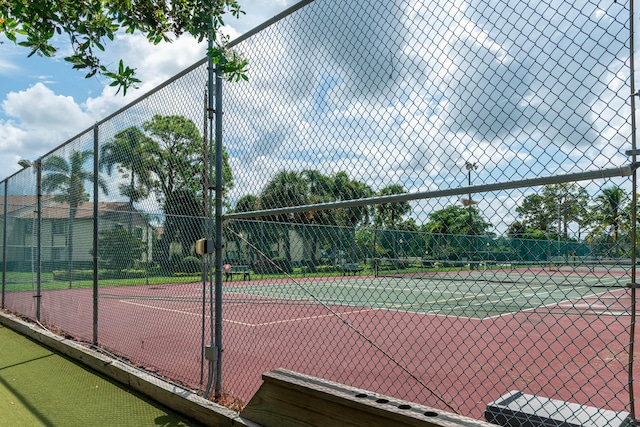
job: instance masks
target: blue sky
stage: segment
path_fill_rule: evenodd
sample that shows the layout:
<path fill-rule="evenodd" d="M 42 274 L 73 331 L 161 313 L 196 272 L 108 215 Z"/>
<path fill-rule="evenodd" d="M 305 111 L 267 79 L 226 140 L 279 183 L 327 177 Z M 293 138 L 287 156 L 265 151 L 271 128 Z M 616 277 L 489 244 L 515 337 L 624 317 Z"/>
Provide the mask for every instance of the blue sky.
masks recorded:
<path fill-rule="evenodd" d="M 118 37 L 108 48 L 103 58 L 109 63 L 115 64 L 122 57 L 129 66 L 136 68 L 139 77 L 143 82 L 138 90 L 129 91 L 125 97 L 108 87 L 109 81 L 103 78 L 84 79 L 84 73 L 73 70 L 63 59 L 67 46 L 62 38 L 55 43 L 61 50 L 59 56 L 52 59 L 35 56 L 27 58 L 29 51 L 14 44 L 0 35 L 0 55 L 0 157 L 2 164 L 1 179 L 20 169 L 16 162 L 20 159 L 36 159 L 96 122 L 204 57 L 205 46 L 187 37 L 183 37 L 171 44 L 152 46 L 140 35 Z M 294 4 L 297 0 L 271 0 L 267 2 L 256 0 L 239 0 L 246 14 L 237 20 L 230 16 L 226 18 L 226 32 L 233 38 L 251 29 Z"/>

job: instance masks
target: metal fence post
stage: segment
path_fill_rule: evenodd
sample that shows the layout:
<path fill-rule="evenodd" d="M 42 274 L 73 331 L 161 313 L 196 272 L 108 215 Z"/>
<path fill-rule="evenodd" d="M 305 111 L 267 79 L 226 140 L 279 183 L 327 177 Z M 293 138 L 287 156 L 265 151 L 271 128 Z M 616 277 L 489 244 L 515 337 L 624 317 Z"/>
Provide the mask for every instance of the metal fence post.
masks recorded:
<path fill-rule="evenodd" d="M 629 411 L 632 422 L 637 422 L 638 416 L 636 409 L 636 405 L 634 387 L 634 367 L 635 339 L 637 315 L 637 265 L 637 211 L 637 169 L 634 168 L 632 175 L 631 210 L 631 237 L 632 241 L 631 254 L 631 287 L 630 291 L 631 297 L 631 317 L 630 326 L 628 374 L 629 400 Z M 629 3 L 629 59 L 630 77 L 631 137 L 631 163 L 637 166 L 637 144 L 636 101 L 635 97 L 640 95 L 636 90 L 635 81 L 635 74 L 634 11 L 634 0 Z"/>
<path fill-rule="evenodd" d="M 222 188 L 223 162 L 222 129 L 222 77 L 220 69 L 216 69 L 215 80 L 215 117 L 216 121 L 215 132 L 215 233 L 215 242 L 216 247 L 215 256 L 215 342 L 217 353 L 216 365 L 215 394 L 216 398 L 220 396 L 222 391 L 222 266 L 223 262 L 222 257 L 222 210 L 223 186 Z"/>
<path fill-rule="evenodd" d="M 42 261 L 42 159 L 38 159 L 35 163 L 37 177 L 37 181 L 36 185 L 37 189 L 37 246 L 36 285 L 36 320 L 40 322 L 41 306 L 41 283 Z"/>
<path fill-rule="evenodd" d="M 5 306 L 5 300 L 6 278 L 6 267 L 7 245 L 7 231 L 6 227 L 7 223 L 7 198 L 8 182 L 6 179 L 3 184 L 4 184 L 3 205 L 3 239 L 2 272 L 2 290 L 1 307 L 4 308 Z"/>
<path fill-rule="evenodd" d="M 214 398 L 219 398 L 222 393 L 222 200 L 223 196 L 222 177 L 223 153 L 222 142 L 222 74 L 218 67 L 214 67 L 212 58 L 208 57 L 208 103 L 207 107 L 209 119 L 209 165 L 211 169 L 211 151 L 215 151 L 215 206 L 214 231 L 209 228 L 208 233 L 215 231 L 214 289 L 210 289 L 210 308 L 213 312 L 210 316 L 210 324 L 212 356 L 209 362 L 209 376 L 206 388 L 207 395 L 211 395 L 211 387 L 213 386 Z M 209 34 L 208 49 L 213 50 L 213 34 Z M 213 127 L 214 113 L 215 115 L 215 148 L 213 145 L 214 131 Z M 215 89 L 215 109 L 213 95 Z M 207 215 L 211 218 L 211 211 Z M 215 301 L 211 300 L 212 296 Z"/>
<path fill-rule="evenodd" d="M 93 160 L 93 171 L 94 175 L 93 184 L 93 255 L 93 288 L 92 292 L 93 304 L 93 343 L 97 345 L 98 339 L 98 280 L 99 258 L 98 254 L 99 248 L 98 240 L 99 224 L 98 218 L 99 184 L 99 176 L 98 172 L 99 164 L 98 142 L 99 138 L 99 128 L 97 124 L 93 127 L 93 147 L 94 151 Z"/>

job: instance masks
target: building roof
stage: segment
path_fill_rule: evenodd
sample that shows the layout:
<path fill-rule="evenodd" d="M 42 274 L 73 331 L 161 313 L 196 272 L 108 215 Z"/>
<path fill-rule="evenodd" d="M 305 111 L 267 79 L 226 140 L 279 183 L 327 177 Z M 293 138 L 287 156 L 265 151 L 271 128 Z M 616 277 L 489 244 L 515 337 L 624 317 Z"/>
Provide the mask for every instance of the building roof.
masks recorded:
<path fill-rule="evenodd" d="M 36 209 L 37 199 L 35 195 L 7 195 L 7 214 L 13 217 L 24 218 L 32 218 Z M 142 215 L 128 202 L 98 202 L 98 217 L 103 218 L 116 220 L 126 214 L 134 213 L 137 220 L 142 220 Z M 54 195 L 42 195 L 42 219 L 65 219 L 69 218 L 69 203 L 56 201 Z M 82 202 L 78 206 L 74 219 L 89 219 L 93 218 L 94 206 L 94 202 Z M 4 206 L 3 207 L 4 198 L 0 196 L 0 216 L 3 212 Z"/>

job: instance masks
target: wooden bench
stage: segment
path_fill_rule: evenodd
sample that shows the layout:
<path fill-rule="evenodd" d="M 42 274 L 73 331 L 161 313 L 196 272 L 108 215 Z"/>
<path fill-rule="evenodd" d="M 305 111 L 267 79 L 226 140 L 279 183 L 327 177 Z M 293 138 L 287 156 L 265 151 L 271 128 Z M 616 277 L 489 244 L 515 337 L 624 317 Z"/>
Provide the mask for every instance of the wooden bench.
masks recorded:
<path fill-rule="evenodd" d="M 242 274 L 243 278 L 243 280 L 251 280 L 250 278 L 251 270 L 249 265 L 232 265 L 231 268 L 229 275 L 229 280 L 233 280 L 233 275 L 238 275 Z"/>
<path fill-rule="evenodd" d="M 347 263 L 342 265 L 342 268 L 343 276 L 347 275 L 348 273 L 352 273 L 352 275 L 354 275 L 362 270 L 363 269 L 359 267 L 357 263 Z"/>

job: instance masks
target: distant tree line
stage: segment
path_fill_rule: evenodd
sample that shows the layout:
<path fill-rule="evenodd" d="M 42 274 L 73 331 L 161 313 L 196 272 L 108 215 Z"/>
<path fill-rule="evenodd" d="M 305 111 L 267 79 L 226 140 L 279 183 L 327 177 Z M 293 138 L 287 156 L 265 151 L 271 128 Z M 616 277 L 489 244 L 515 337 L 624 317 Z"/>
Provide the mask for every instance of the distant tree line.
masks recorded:
<path fill-rule="evenodd" d="M 605 188 L 592 199 L 584 187 L 574 183 L 546 185 L 540 190 L 523 198 L 515 209 L 518 219 L 509 225 L 506 236 L 496 236 L 489 221 L 483 216 L 477 205 L 461 206 L 453 204 L 429 213 L 427 222 L 420 224 L 411 216 L 412 208 L 409 202 L 388 203 L 354 208 L 308 211 L 300 213 L 258 218 L 254 221 L 239 221 L 233 225 L 237 234 L 242 231 L 249 241 L 256 242 L 261 252 L 268 254 L 270 247 L 279 242 L 284 244 L 284 258 L 291 259 L 289 230 L 297 230 L 305 244 L 305 258 L 315 266 L 318 249 L 328 253 L 335 253 L 338 248 L 353 248 L 354 254 L 345 254 L 348 259 L 362 259 L 365 252 L 369 256 L 384 256 L 396 259 L 407 254 L 451 258 L 476 257 L 478 251 L 487 251 L 486 238 L 494 239 L 490 246 L 495 253 L 513 251 L 506 239 L 519 239 L 590 244 L 594 251 L 604 256 L 623 256 L 630 247 L 629 235 L 631 212 L 630 195 L 617 185 Z M 246 212 L 290 206 L 306 205 L 405 193 L 406 189 L 401 184 L 393 184 L 376 191 L 364 183 L 350 178 L 347 172 L 341 171 L 332 175 L 325 175 L 316 170 L 282 171 L 276 174 L 258 195 L 246 195 L 237 201 L 234 212 Z M 435 236 L 467 236 L 457 242 L 443 237 L 415 238 L 415 232 Z M 529 249 L 531 255 L 548 251 L 541 246 L 536 250 Z M 265 227 L 269 221 L 278 222 L 279 227 Z M 555 251 L 573 252 L 569 246 Z M 340 227 L 351 228 L 353 232 L 339 231 Z M 229 235 L 229 239 L 237 239 L 237 235 Z"/>
<path fill-rule="evenodd" d="M 160 203 L 164 220 L 154 248 L 154 258 L 168 268 L 194 254 L 193 242 L 206 234 L 208 173 L 207 144 L 194 123 L 184 116 L 155 116 L 138 127 L 125 128 L 100 147 L 98 184 L 105 194 L 109 189 L 104 178 L 117 172 L 122 181 L 117 189 L 133 206 L 151 197 Z M 304 243 L 305 259 L 313 266 L 318 264 L 317 254 L 328 254 L 334 263 L 340 255 L 355 260 L 366 250 L 368 256 L 397 258 L 409 252 L 418 253 L 459 251 L 461 246 L 434 240 L 422 241 L 409 251 L 409 238 L 401 239 L 401 233 L 423 233 L 433 235 L 479 236 L 495 237 L 491 225 L 476 205 L 464 206 L 453 204 L 428 214 L 428 220 L 420 225 L 413 216 L 411 204 L 407 201 L 336 209 L 320 209 L 288 214 L 258 217 L 254 220 L 232 221 L 226 239 L 240 241 L 238 235 L 242 234 L 264 254 L 270 254 L 273 245 L 281 245 L 285 260 L 291 260 L 291 231 L 297 231 Z M 630 195 L 617 185 L 605 188 L 592 199 L 584 188 L 575 183 L 546 185 L 540 190 L 523 198 L 514 210 L 519 215 L 501 238 L 585 242 L 598 246 L 600 252 L 621 256 L 628 250 L 631 213 Z M 246 212 L 292 206 L 311 205 L 407 193 L 403 185 L 394 183 L 378 190 L 342 171 L 327 175 L 311 168 L 300 171 L 279 170 L 265 185 L 260 194 L 248 194 L 238 199 L 234 206 L 227 205 L 232 212 Z M 80 203 L 90 199 L 85 186 L 95 178 L 88 163 L 93 156 L 93 151 L 73 151 L 67 159 L 58 155 L 48 156 L 43 162 L 43 191 L 55 194 L 56 200 L 69 203 L 69 277 L 71 277 L 73 221 Z M 102 231 L 102 239 L 112 247 L 120 240 L 137 255 L 142 250 L 140 244 L 122 236 L 122 232 Z M 235 185 L 226 150 L 223 154 L 223 185 L 226 195 Z M 118 269 L 130 267 L 136 257 L 110 261 Z M 104 251 L 105 258 L 117 258 L 118 250 Z M 126 226 L 127 233 L 132 233 L 132 219 Z M 262 256 L 252 252 L 250 261 Z"/>

